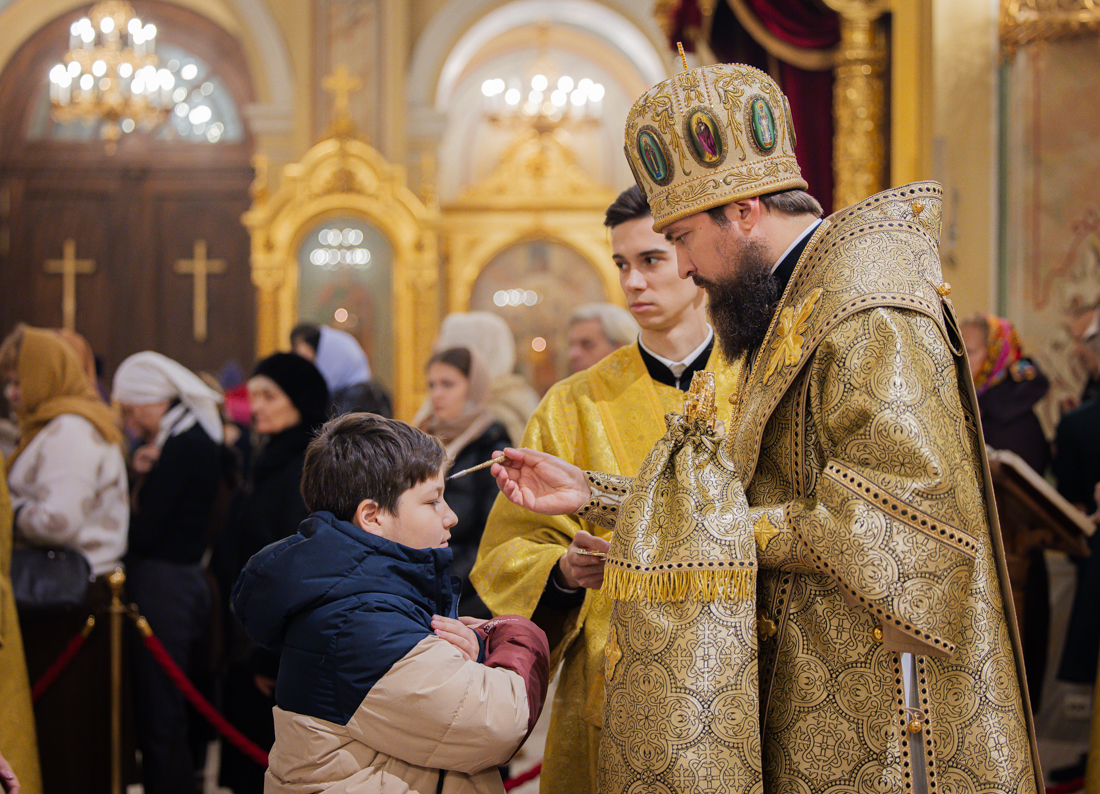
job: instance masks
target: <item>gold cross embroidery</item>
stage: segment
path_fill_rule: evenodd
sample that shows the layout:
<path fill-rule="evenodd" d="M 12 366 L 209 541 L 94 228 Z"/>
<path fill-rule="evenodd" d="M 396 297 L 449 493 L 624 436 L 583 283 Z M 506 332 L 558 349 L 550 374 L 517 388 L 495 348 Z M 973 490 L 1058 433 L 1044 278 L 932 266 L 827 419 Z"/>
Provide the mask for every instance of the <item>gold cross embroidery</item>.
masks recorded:
<path fill-rule="evenodd" d="M 754 526 L 754 534 L 758 549 L 764 551 L 771 539 L 782 531 L 773 524 L 767 514 L 763 514 L 756 522 Z"/>
<path fill-rule="evenodd" d="M 207 320 L 208 310 L 207 279 L 208 275 L 225 273 L 226 268 L 225 261 L 219 259 L 211 260 L 207 258 L 207 245 L 205 240 L 195 240 L 193 258 L 176 260 L 175 273 L 193 275 L 193 335 L 196 342 L 204 342 L 207 337 Z"/>
<path fill-rule="evenodd" d="M 51 274 L 60 274 L 62 278 L 62 305 L 63 327 L 70 331 L 75 330 L 76 298 L 76 276 L 93 274 L 95 270 L 95 261 L 91 259 L 76 259 L 76 245 L 74 239 L 66 239 L 63 244 L 63 258 L 59 260 L 55 259 L 46 260 L 44 264 L 45 272 Z"/>
<path fill-rule="evenodd" d="M 802 354 L 803 334 L 806 330 L 808 320 L 824 290 L 820 287 L 815 289 L 795 307 L 785 307 L 780 315 L 778 333 L 778 344 L 769 361 L 764 378 L 765 385 L 779 365 L 792 366 L 798 362 Z"/>

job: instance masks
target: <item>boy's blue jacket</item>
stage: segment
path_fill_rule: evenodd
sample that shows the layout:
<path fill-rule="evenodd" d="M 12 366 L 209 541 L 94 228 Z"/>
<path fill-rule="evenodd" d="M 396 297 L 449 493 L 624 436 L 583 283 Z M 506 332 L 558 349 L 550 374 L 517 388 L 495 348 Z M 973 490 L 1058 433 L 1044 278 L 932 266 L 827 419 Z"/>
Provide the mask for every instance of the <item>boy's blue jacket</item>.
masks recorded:
<path fill-rule="evenodd" d="M 432 615 L 456 616 L 460 582 L 449 574 L 450 549 L 412 549 L 367 532 L 321 511 L 303 521 L 297 534 L 266 547 L 251 558 L 234 587 L 232 606 L 245 629 L 256 642 L 281 653 L 275 708 L 276 741 L 271 756 L 267 790 L 295 792 L 329 784 L 345 786 L 347 791 L 375 791 L 378 775 L 437 782 L 440 770 L 449 770 L 447 791 L 496 791 L 483 770 L 504 762 L 515 752 L 538 715 L 545 692 L 548 652 L 544 634 L 527 620 L 512 616 L 496 619 L 478 630 L 483 663 L 464 660 L 456 648 L 432 632 Z"/>
<path fill-rule="evenodd" d="M 345 724 L 375 682 L 430 633 L 433 614 L 456 617 L 459 580 L 449 574 L 451 549 L 413 549 L 373 535 L 326 512 L 317 512 L 302 522 L 297 533 L 259 551 L 250 561 L 234 586 L 233 608 L 250 637 L 260 645 L 281 653 L 276 700 L 281 708 Z"/>

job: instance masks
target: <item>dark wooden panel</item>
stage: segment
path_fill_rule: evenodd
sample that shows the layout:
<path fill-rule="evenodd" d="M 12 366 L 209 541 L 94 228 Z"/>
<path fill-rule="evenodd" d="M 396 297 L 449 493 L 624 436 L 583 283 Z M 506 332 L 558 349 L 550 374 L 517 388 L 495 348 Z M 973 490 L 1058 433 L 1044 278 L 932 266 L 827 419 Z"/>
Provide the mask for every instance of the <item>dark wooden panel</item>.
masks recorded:
<path fill-rule="evenodd" d="M 249 274 L 249 241 L 239 218 L 249 205 L 251 134 L 238 144 L 198 145 L 137 135 L 125 136 L 113 157 L 97 142 L 27 140 L 28 112 L 46 89 L 47 69 L 63 55 L 70 22 L 83 12 L 77 8 L 46 25 L 21 46 L 0 77 L 0 219 L 0 336 L 18 321 L 49 327 L 62 324 L 62 278 L 42 271 L 45 259 L 60 258 L 65 238 L 77 241 L 77 258 L 96 260 L 96 273 L 77 277 L 76 327 L 104 359 L 108 377 L 126 355 L 145 349 L 159 350 L 192 368 L 216 372 L 226 361 L 235 360 L 247 371 L 254 359 L 254 293 Z M 171 3 L 139 0 L 133 4 L 143 19 L 157 23 L 165 41 L 175 42 L 203 58 L 226 84 L 240 111 L 254 99 L 247 63 L 239 42 L 208 19 Z M 227 260 L 229 272 L 209 278 L 209 334 L 205 343 L 194 341 L 192 330 L 192 278 L 173 272 L 177 259 L 191 258 L 195 239 L 206 239 L 210 257 Z"/>
<path fill-rule="evenodd" d="M 239 219 L 249 205 L 238 196 L 167 195 L 158 197 L 155 224 L 159 284 L 157 302 L 161 312 L 158 333 L 158 349 L 193 368 L 215 372 L 230 359 L 247 368 L 252 359 L 255 327 L 254 292 L 250 276 L 248 235 Z M 225 272 L 207 277 L 208 334 L 206 342 L 195 341 L 193 333 L 193 314 L 194 276 L 176 273 L 176 261 L 193 259 L 197 240 L 206 240 L 208 259 L 224 261 Z"/>

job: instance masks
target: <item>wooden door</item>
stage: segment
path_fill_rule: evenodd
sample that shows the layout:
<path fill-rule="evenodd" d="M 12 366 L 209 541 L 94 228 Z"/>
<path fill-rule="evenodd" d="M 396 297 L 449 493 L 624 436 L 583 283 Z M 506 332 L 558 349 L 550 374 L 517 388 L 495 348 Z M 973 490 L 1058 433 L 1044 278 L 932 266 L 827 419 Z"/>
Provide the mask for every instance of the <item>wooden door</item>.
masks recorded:
<path fill-rule="evenodd" d="M 136 134 L 125 136 L 113 156 L 97 141 L 33 137 L 33 119 L 41 112 L 49 66 L 61 58 L 76 11 L 56 20 L 27 41 L 0 77 L 0 106 L 14 109 L 0 117 L 0 336 L 20 321 L 47 328 L 65 325 L 65 285 L 76 298 L 71 320 L 103 360 L 108 378 L 124 357 L 144 349 L 158 350 L 191 368 L 216 373 L 231 361 L 247 371 L 254 358 L 254 292 L 249 275 L 249 240 L 240 219 L 250 202 L 252 140 L 245 126 L 235 140 L 215 144 Z M 213 23 L 179 7 L 147 2 L 134 7 L 178 47 L 197 54 L 217 77 L 238 109 L 252 100 L 250 84 L 239 44 Z M 205 299 L 197 302 L 194 260 L 205 244 Z M 78 265 L 74 276 L 64 276 L 67 240 Z M 205 316 L 205 334 L 196 325 L 196 310 Z"/>

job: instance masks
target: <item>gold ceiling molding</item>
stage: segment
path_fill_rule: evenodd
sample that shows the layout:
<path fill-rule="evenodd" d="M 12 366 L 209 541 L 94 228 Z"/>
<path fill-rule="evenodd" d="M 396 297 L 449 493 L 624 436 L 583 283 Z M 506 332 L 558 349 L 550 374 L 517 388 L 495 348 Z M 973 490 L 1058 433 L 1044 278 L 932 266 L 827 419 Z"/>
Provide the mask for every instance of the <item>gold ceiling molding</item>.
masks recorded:
<path fill-rule="evenodd" d="M 612 264 L 609 235 L 603 224 L 604 212 L 617 195 L 589 176 L 576 162 L 573 153 L 552 134 L 522 134 L 507 148 L 497 169 L 443 209 L 442 220 L 447 251 L 447 311 L 456 312 L 469 311 L 474 284 L 482 271 L 497 254 L 513 245 L 532 240 L 557 241 L 574 249 L 590 263 L 602 281 L 607 301 L 623 304 L 617 269 Z"/>
<path fill-rule="evenodd" d="M 1003 52 L 1009 56 L 1019 47 L 1036 42 L 1100 35 L 1100 3 L 1095 0 L 1000 0 L 1000 38 Z"/>
<path fill-rule="evenodd" d="M 428 356 L 438 325 L 438 211 L 422 203 L 407 186 L 404 169 L 391 163 L 367 143 L 341 134 L 314 145 L 299 162 L 286 165 L 278 191 L 268 191 L 266 168 L 260 161 L 252 191 L 253 205 L 241 218 L 251 236 L 252 279 L 257 291 L 257 354 L 260 358 L 287 346 L 291 329 L 298 320 L 299 290 L 298 250 L 307 234 L 328 217 L 356 216 L 383 232 L 393 248 L 391 312 L 393 316 L 395 377 L 395 416 L 411 416 L 417 407 L 422 389 L 421 369 Z"/>
<path fill-rule="evenodd" d="M 596 182 L 577 163 L 573 153 L 552 134 L 539 134 L 531 130 L 519 135 L 505 151 L 497 168 L 487 177 L 462 194 L 450 207 L 465 209 L 538 209 L 551 205 L 559 209 L 596 209 L 602 213 L 616 195 Z"/>

